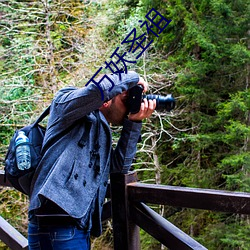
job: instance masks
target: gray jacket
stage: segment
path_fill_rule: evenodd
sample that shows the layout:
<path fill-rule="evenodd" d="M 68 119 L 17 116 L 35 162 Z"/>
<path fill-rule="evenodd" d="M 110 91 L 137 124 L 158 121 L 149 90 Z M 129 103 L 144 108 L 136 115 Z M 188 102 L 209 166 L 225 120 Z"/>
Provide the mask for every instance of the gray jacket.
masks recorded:
<path fill-rule="evenodd" d="M 97 159 L 93 159 L 93 152 L 95 145 L 97 117 L 93 111 L 98 110 L 103 103 L 100 91 L 93 83 L 83 88 L 66 88 L 59 91 L 53 100 L 51 106 L 50 115 L 44 140 L 44 144 L 45 152 L 34 177 L 32 185 L 33 189 L 30 199 L 30 203 L 29 212 L 39 208 L 44 200 L 46 198 L 54 202 L 72 217 L 78 219 L 83 227 L 90 223 L 89 227 L 92 227 L 92 234 L 98 237 L 101 233 L 101 215 L 103 202 L 105 197 L 108 180 L 110 172 L 119 172 L 126 173 L 130 167 L 136 151 L 136 145 L 140 136 L 141 124 L 125 119 L 119 141 L 115 149 L 112 149 L 112 139 L 109 125 L 101 112 L 97 111 L 100 115 L 100 129 L 98 137 L 100 147 L 99 152 L 100 157 L 98 170 L 95 165 Z M 115 74 L 109 75 L 115 85 L 110 92 L 110 82 L 104 78 L 101 84 L 103 91 L 105 101 L 136 85 L 139 80 L 139 76 L 134 72 L 130 72 L 121 75 L 123 79 L 119 80 L 119 76 Z"/>

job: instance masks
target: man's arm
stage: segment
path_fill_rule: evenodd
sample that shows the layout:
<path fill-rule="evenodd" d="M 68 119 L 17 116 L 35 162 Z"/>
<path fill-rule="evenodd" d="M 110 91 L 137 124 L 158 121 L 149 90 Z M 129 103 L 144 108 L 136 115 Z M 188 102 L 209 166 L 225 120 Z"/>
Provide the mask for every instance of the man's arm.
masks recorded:
<path fill-rule="evenodd" d="M 135 156 L 137 149 L 137 143 L 139 140 L 141 131 L 142 123 L 140 122 L 133 122 L 125 118 L 120 138 L 119 139 L 116 147 L 112 153 L 111 158 L 111 172 L 117 172 L 126 173 L 128 172 L 131 165 Z"/>
<path fill-rule="evenodd" d="M 155 109 L 156 105 L 156 100 L 146 100 L 145 98 L 143 102 L 142 102 L 140 111 L 136 114 L 130 114 L 127 119 L 124 120 L 123 128 L 121 134 L 120 138 L 114 151 L 112 155 L 111 162 L 111 172 L 116 172 L 127 173 L 129 170 L 135 156 L 137 149 L 137 144 L 139 140 L 141 134 L 142 120 L 150 117 Z"/>
<path fill-rule="evenodd" d="M 100 85 L 102 87 L 104 95 L 104 101 L 102 100 L 100 91 L 95 84 L 90 84 L 86 87 L 80 88 L 65 88 L 59 91 L 55 97 L 52 106 L 53 113 L 56 115 L 50 121 L 63 124 L 64 128 L 69 126 L 77 120 L 81 118 L 87 114 L 101 107 L 103 102 L 113 98 L 113 97 L 134 86 L 138 83 L 139 79 L 139 75 L 133 71 L 129 71 L 127 74 L 123 73 L 121 75 L 121 81 L 118 74 L 112 74 L 108 76 L 114 82 L 114 86 L 110 92 L 110 82 L 104 78 Z"/>

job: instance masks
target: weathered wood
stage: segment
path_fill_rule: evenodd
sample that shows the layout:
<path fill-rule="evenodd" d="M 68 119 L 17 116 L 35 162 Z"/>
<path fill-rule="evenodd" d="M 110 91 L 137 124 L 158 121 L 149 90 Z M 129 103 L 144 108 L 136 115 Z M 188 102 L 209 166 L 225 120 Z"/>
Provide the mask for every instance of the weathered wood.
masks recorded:
<path fill-rule="evenodd" d="M 4 171 L 2 170 L 0 170 L 0 186 L 7 186 L 12 187 L 11 183 L 6 179 L 6 181 L 3 179 L 5 179 L 4 176 Z"/>
<path fill-rule="evenodd" d="M 159 185 L 136 183 L 128 184 L 128 188 L 129 200 L 139 202 L 158 204 L 165 205 L 183 207 L 216 211 L 225 212 L 244 214 L 250 214 L 250 193 L 236 192 L 224 191 L 209 189 L 189 188 L 183 187 Z"/>
<path fill-rule="evenodd" d="M 0 216 L 0 233 L 1 239 L 6 245 L 12 249 L 16 250 L 27 249 L 28 249 L 28 242 L 26 238 L 21 234 L 5 220 Z"/>
<path fill-rule="evenodd" d="M 146 205 L 142 203 L 137 203 L 132 205 L 130 209 L 131 213 L 131 216 L 137 225 L 139 226 L 167 247 L 172 250 L 188 250 L 192 249 L 199 250 L 206 250 L 206 248 L 186 234 L 171 223 L 162 217 L 157 213 Z"/>
<path fill-rule="evenodd" d="M 129 206 L 127 196 L 127 184 L 132 182 L 137 181 L 137 176 L 134 172 L 126 175 L 121 174 L 111 174 L 111 190 L 112 212 L 113 229 L 114 243 L 114 250 L 136 250 L 140 249 L 139 227 L 133 222 L 129 216 L 129 212 L 128 210 Z"/>
<path fill-rule="evenodd" d="M 111 197 L 112 203 L 108 202 L 104 204 L 102 219 L 105 220 L 109 218 L 111 214 L 110 212 L 112 206 L 112 212 L 114 239 L 114 250 L 136 250 L 140 249 L 139 226 L 149 233 L 154 237 L 171 249 L 206 249 L 187 235 L 145 205 L 140 202 L 173 206 L 226 212 L 244 214 L 250 214 L 250 193 L 222 191 L 218 190 L 208 189 L 189 188 L 138 183 L 136 173 L 130 173 L 126 175 L 120 174 L 111 174 L 111 185 L 108 186 L 107 197 Z M 12 249 L 27 249 L 27 239 L 23 236 L 0 216 L 0 239 L 8 245 Z M 4 171 L 0 170 L 0 186 L 12 186 L 9 182 L 4 182 Z"/>
<path fill-rule="evenodd" d="M 103 222 L 109 219 L 109 217 L 110 219 L 112 215 L 111 210 L 111 201 L 107 201 L 109 202 L 104 203 L 103 207 L 102 216 L 102 222 Z"/>

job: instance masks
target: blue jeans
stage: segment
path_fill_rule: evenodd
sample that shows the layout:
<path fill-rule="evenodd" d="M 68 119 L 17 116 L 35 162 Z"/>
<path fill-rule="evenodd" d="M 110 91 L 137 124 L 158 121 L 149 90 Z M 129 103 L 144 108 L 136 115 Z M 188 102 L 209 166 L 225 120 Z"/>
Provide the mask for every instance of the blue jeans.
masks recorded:
<path fill-rule="evenodd" d="M 84 232 L 84 230 L 79 229 L 75 226 L 65 226 L 61 227 L 61 226 L 54 227 L 48 226 L 39 228 L 38 224 L 29 223 L 28 232 L 28 236 L 29 250 L 90 250 L 90 234 Z"/>

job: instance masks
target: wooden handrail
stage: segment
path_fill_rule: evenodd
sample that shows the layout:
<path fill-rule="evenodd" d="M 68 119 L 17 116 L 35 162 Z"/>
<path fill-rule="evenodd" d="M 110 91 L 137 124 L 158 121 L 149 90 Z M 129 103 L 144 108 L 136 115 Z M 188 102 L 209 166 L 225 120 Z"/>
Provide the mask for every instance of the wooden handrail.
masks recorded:
<path fill-rule="evenodd" d="M 26 238 L 21 234 L 5 220 L 0 216 L 0 239 L 8 246 L 12 249 L 17 250 L 21 250 L 28 249 L 28 242 Z"/>
<path fill-rule="evenodd" d="M 242 214 L 250 214 L 250 193 L 225 191 L 210 189 L 191 188 L 183 187 L 162 185 L 146 184 L 141 183 L 137 182 L 128 184 L 129 201 L 166 205 L 198 209 L 202 209 L 214 211 L 226 212 Z"/>
<path fill-rule="evenodd" d="M 131 235 L 134 239 L 139 236 L 134 233 L 134 222 L 170 249 L 174 250 L 185 249 L 206 249 L 206 248 L 177 228 L 169 222 L 155 213 L 155 212 L 144 204 L 142 202 L 148 203 L 200 209 L 215 211 L 236 213 L 245 214 L 250 214 L 250 193 L 224 191 L 218 190 L 208 189 L 190 188 L 140 183 L 136 181 L 136 173 L 130 173 L 127 175 L 115 174 L 111 174 L 111 186 L 112 208 L 116 213 L 113 212 L 113 220 L 117 220 L 118 217 L 119 232 L 124 232 L 121 234 L 114 234 L 115 249 L 124 249 L 135 250 L 139 249 L 138 245 L 130 245 Z"/>
<path fill-rule="evenodd" d="M 0 170 L 0 186 L 5 186 L 12 187 L 11 183 L 6 179 L 5 178 L 4 171 L 2 170 Z"/>
<path fill-rule="evenodd" d="M 161 216 L 149 207 L 142 203 L 134 203 L 130 208 L 130 215 L 135 223 L 141 228 L 170 249 L 183 250 L 188 250 L 192 249 L 201 250 L 208 250 L 206 248 L 185 233 L 168 221 Z"/>
<path fill-rule="evenodd" d="M 111 174 L 111 183 L 108 187 L 107 197 L 112 199 L 103 205 L 102 221 L 106 220 L 112 216 L 113 221 L 114 247 L 115 250 L 136 250 L 140 249 L 139 227 L 143 228 L 147 232 L 171 250 L 190 249 L 204 250 L 206 248 L 176 227 L 147 206 L 143 203 L 148 203 L 207 210 L 245 214 L 250 214 L 250 193 L 224 191 L 218 190 L 181 187 L 149 184 L 145 184 L 137 182 L 137 176 L 135 172 L 127 174 Z M 7 222 L 0 216 L 0 239 L 14 250 L 27 249 L 27 240 Z M 0 186 L 6 186 L 11 187 L 10 183 L 4 181 L 4 172 L 0 169 Z"/>

